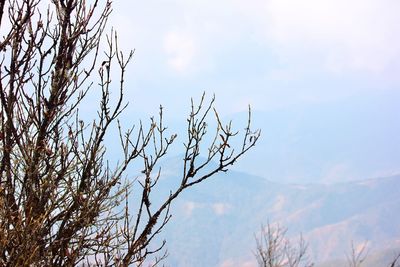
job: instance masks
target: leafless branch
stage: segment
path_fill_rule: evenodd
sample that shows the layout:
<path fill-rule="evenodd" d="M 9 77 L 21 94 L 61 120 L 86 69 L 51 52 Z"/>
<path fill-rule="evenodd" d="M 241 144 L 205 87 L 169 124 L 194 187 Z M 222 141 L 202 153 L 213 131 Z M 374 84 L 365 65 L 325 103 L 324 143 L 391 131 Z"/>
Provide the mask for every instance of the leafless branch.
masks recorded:
<path fill-rule="evenodd" d="M 256 249 L 255 254 L 259 267 L 297 267 L 301 266 L 308 267 L 315 265 L 308 260 L 307 251 L 307 245 L 301 235 L 297 244 L 294 247 L 287 237 L 287 229 L 278 225 L 274 226 L 268 223 L 266 227 L 262 226 L 259 237 L 256 236 Z"/>
<path fill-rule="evenodd" d="M 182 162 L 183 174 L 176 177 L 181 183 L 160 204 L 151 203 L 163 170 L 157 165 L 177 138 L 176 134 L 169 134 L 164 124 L 162 106 L 158 118 L 152 118 L 148 125 L 142 122 L 125 130 L 119 119 L 127 104 L 125 97 L 125 83 L 127 68 L 133 58 L 134 50 L 126 55 L 119 50 L 117 33 L 112 29 L 109 35 L 104 34 L 111 10 L 111 1 L 45 0 L 9 0 L 0 2 L 0 25 L 4 35 L 0 42 L 0 266 L 69 266 L 82 265 L 115 266 L 144 265 L 150 256 L 155 257 L 154 266 L 164 258 L 165 241 L 157 245 L 155 241 L 171 218 L 170 206 L 181 192 L 219 172 L 224 172 L 256 144 L 261 132 L 250 130 L 250 109 L 248 122 L 242 137 L 242 146 L 236 151 L 231 142 L 240 136 L 230 123 L 223 124 L 214 106 L 214 98 L 207 102 L 204 94 L 197 106 L 192 99 L 192 108 L 187 121 L 188 127 Z M 118 129 L 118 136 L 121 147 L 121 160 L 116 164 L 108 162 L 104 142 L 113 127 Z M 97 115 L 92 118 L 80 113 L 80 108 L 87 103 L 89 92 L 100 92 Z M 218 122 L 211 144 L 205 144 L 210 114 Z M 142 173 L 132 173 L 129 168 L 133 162 L 142 163 Z M 105 37 L 107 48 L 103 54 L 100 50 L 100 44 Z M 218 164 L 210 170 L 206 168 L 213 161 Z M 11 25 L 8 30 L 4 25 Z"/>

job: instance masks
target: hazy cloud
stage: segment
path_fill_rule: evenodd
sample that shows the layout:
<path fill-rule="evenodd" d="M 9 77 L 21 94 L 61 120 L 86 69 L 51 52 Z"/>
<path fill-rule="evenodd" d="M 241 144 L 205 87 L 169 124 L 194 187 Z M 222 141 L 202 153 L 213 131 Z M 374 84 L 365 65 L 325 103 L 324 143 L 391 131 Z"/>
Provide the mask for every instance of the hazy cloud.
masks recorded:
<path fill-rule="evenodd" d="M 276 47 L 281 54 L 298 54 L 294 51 L 308 50 L 310 57 L 323 55 L 325 67 L 334 71 L 342 71 L 353 69 L 374 72 L 380 72 L 390 67 L 395 57 L 399 60 L 400 30 L 400 17 L 396 14 L 400 7 L 400 2 L 391 0 L 380 1 L 376 0 L 354 0 L 350 1 L 340 0 L 305 0 L 301 1 L 283 0 L 269 0 L 265 8 L 266 12 L 265 21 L 267 37 L 277 43 Z"/>
<path fill-rule="evenodd" d="M 194 209 L 198 207 L 198 204 L 194 202 L 188 201 L 189 202 L 185 202 L 183 206 L 184 212 L 186 216 L 190 217 L 192 214 L 194 210 Z"/>
<path fill-rule="evenodd" d="M 230 205 L 229 205 L 225 203 L 214 203 L 212 206 L 212 208 L 215 214 L 219 216 L 220 216 L 224 215 L 228 213 L 230 209 Z"/>
<path fill-rule="evenodd" d="M 183 72 L 188 70 L 188 68 L 193 66 L 193 59 L 195 55 L 196 51 L 195 41 L 193 39 L 188 33 L 184 33 L 175 31 L 171 31 L 166 34 L 164 40 L 164 49 L 167 54 L 168 66 L 174 70 L 178 72 Z"/>

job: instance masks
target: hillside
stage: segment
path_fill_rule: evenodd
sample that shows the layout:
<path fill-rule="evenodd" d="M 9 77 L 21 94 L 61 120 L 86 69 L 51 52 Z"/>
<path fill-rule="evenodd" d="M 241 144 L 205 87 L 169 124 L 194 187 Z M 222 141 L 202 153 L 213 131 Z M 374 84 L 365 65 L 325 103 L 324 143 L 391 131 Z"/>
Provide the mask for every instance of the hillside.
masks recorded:
<path fill-rule="evenodd" d="M 316 262 L 327 262 L 346 257 L 346 253 L 350 252 L 351 240 L 357 245 L 367 241 L 370 253 L 378 256 L 372 257 L 381 259 L 380 252 L 385 250 L 387 255 L 392 255 L 388 249 L 400 248 L 400 217 L 396 211 L 400 206 L 400 176 L 396 176 L 329 185 L 311 184 L 307 185 L 283 184 L 272 182 L 260 177 L 238 172 L 227 172 L 185 192 L 172 208 L 173 218 L 161 237 L 166 239 L 169 256 L 166 261 L 167 266 L 197 267 L 204 266 L 254 266 L 254 257 L 252 253 L 255 245 L 254 236 L 262 223 L 277 221 L 289 228 L 289 235 L 296 236 L 301 232 L 309 245 L 310 256 Z M 166 170 L 164 177 L 160 181 L 160 188 L 170 188 L 177 180 L 173 171 Z M 167 191 L 161 192 L 157 196 L 165 196 Z M 167 166 L 173 167 L 173 162 Z"/>

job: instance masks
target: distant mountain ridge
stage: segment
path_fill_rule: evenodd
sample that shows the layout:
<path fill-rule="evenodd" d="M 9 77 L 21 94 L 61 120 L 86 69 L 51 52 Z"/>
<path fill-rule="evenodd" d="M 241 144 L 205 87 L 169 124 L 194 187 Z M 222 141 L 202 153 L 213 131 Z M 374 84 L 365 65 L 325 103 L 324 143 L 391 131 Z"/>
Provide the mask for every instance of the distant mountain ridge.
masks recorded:
<path fill-rule="evenodd" d="M 400 175 L 352 182 L 326 185 L 318 184 L 299 185 L 295 184 L 281 184 L 259 177 L 239 172 L 231 171 L 216 176 L 182 194 L 172 208 L 172 219 L 165 229 L 161 238 L 166 238 L 169 256 L 165 262 L 167 266 L 185 267 L 216 266 L 227 267 L 232 266 L 255 266 L 253 251 L 255 247 L 254 234 L 259 230 L 262 223 L 279 222 L 284 226 L 289 228 L 288 234 L 294 237 L 301 233 L 309 245 L 310 256 L 316 263 L 332 261 L 345 258 L 350 249 L 351 241 L 357 244 L 368 242 L 368 249 L 376 254 L 382 251 L 400 250 L 400 216 L 397 212 L 400 206 Z M 178 180 L 180 174 L 167 169 L 160 182 L 160 190 L 157 194 L 160 198 L 164 198 Z"/>

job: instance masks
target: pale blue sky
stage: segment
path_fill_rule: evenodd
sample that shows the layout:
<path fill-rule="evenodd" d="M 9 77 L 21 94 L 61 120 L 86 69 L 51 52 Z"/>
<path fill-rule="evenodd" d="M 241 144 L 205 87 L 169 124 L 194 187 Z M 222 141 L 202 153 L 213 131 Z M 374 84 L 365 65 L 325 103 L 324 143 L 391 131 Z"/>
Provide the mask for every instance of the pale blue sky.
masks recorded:
<path fill-rule="evenodd" d="M 191 97 L 199 98 L 203 91 L 217 96 L 217 106 L 224 116 L 233 118 L 251 104 L 256 114 L 254 122 L 263 128 L 263 143 L 238 166 L 244 170 L 279 180 L 330 181 L 366 178 L 400 172 L 400 129 L 399 125 L 400 81 L 400 2 L 396 0 L 258 0 L 204 0 L 200 1 L 178 0 L 116 1 L 110 23 L 117 29 L 123 50 L 136 49 L 134 62 L 130 66 L 127 80 L 128 95 L 131 105 L 128 111 L 134 118 L 156 113 L 159 103 L 165 105 L 165 110 L 173 124 L 187 112 Z M 260 169 L 258 162 L 261 158 L 267 161 Z"/>

